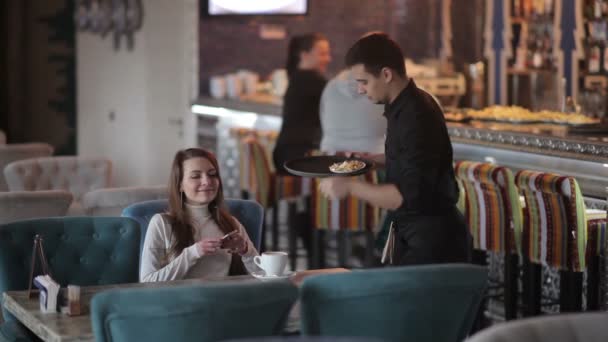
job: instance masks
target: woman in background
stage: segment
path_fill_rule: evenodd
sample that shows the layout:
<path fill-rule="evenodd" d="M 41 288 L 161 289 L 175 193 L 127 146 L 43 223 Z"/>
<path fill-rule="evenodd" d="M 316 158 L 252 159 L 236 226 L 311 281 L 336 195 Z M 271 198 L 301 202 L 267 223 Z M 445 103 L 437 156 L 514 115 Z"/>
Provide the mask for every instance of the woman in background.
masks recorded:
<path fill-rule="evenodd" d="M 178 151 L 174 158 L 171 171 L 169 187 L 169 209 L 167 213 L 153 215 L 149 224 L 144 243 L 140 273 L 140 282 L 164 281 L 193 278 L 223 277 L 232 274 L 241 274 L 247 271 L 251 272 L 257 270 L 252 258 L 258 254 L 243 226 L 225 209 L 222 184 L 217 161 L 212 153 L 197 147 Z M 231 232 L 235 232 L 229 237 L 223 240 L 221 238 Z"/>
<path fill-rule="evenodd" d="M 286 66 L 289 82 L 283 101 L 283 112 L 281 129 L 273 153 L 274 166 L 278 173 L 286 173 L 283 167 L 285 161 L 304 156 L 311 150 L 318 150 L 321 137 L 321 128 L 319 116 L 319 108 L 322 91 L 327 81 L 324 76 L 328 65 L 331 60 L 329 42 L 324 36 L 318 33 L 313 33 L 293 37 L 289 42 L 287 62 Z"/>

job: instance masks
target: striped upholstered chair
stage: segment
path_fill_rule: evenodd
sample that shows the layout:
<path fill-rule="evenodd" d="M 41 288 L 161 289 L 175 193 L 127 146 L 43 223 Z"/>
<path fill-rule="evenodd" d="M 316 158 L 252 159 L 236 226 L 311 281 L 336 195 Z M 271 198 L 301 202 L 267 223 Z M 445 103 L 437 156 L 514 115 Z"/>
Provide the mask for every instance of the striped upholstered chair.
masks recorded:
<path fill-rule="evenodd" d="M 249 139 L 255 139 L 257 135 L 255 130 L 243 128 L 234 128 L 230 130 L 231 139 L 235 139 L 238 153 L 239 167 L 238 171 L 239 179 L 239 188 L 242 198 L 246 199 L 250 198 L 252 185 L 254 181 L 253 177 L 250 171 L 251 159 L 248 146 L 243 142 Z"/>
<path fill-rule="evenodd" d="M 560 311 L 580 311 L 582 307 L 583 272 L 586 268 L 587 262 L 588 223 L 586 218 L 584 201 L 578 184 L 574 177 L 525 170 L 517 173 L 516 178 L 516 183 L 525 199 L 524 215 L 524 227 L 522 237 L 522 253 L 529 264 L 526 268 L 524 274 L 524 291 L 527 315 L 535 315 L 540 313 L 541 299 L 541 264 L 557 268 L 560 272 L 560 292 L 559 299 Z M 600 222 L 594 222 L 592 226 L 596 227 Z"/>
<path fill-rule="evenodd" d="M 502 254 L 505 258 L 504 269 L 504 283 L 493 281 L 492 288 L 504 288 L 505 319 L 513 319 L 517 317 L 517 282 L 518 252 L 521 248 L 522 214 L 518 191 L 515 185 L 512 172 L 507 168 L 487 163 L 460 161 L 455 166 L 455 172 L 464 194 L 464 201 L 461 201 L 463 213 L 472 236 L 477 262 L 482 264 L 486 264 L 486 251 Z"/>
<path fill-rule="evenodd" d="M 230 130 L 231 137 L 237 141 L 237 146 L 239 162 L 239 185 L 241 192 L 241 196 L 246 199 L 252 195 L 254 195 L 251 190 L 255 187 L 256 181 L 256 177 L 255 173 L 251 172 L 252 158 L 252 150 L 247 143 L 250 140 L 255 139 L 261 145 L 262 149 L 265 153 L 267 160 L 271 161 L 272 152 L 274 148 L 278 134 L 276 131 L 262 131 L 245 128 L 234 128 Z M 274 166 L 270 161 L 269 166 L 270 171 L 274 172 Z"/>
<path fill-rule="evenodd" d="M 314 178 L 311 190 L 311 219 L 314 231 L 313 254 L 314 266 L 318 268 L 324 267 L 325 261 L 324 253 L 325 247 L 325 235 L 327 231 L 333 233 L 337 236 L 338 254 L 338 261 L 340 266 L 347 267 L 347 254 L 346 247 L 349 236 L 364 234 L 366 242 L 366 249 L 365 266 L 371 266 L 373 261 L 374 243 L 374 233 L 379 229 L 381 214 L 380 208 L 372 206 L 366 202 L 351 196 L 346 197 L 340 200 L 330 200 L 319 189 L 320 179 Z M 358 177 L 369 183 L 377 184 L 379 179 L 378 171 L 374 170 Z"/>
<path fill-rule="evenodd" d="M 295 214 L 296 208 L 296 200 L 301 197 L 306 197 L 310 195 L 310 189 L 311 183 L 310 179 L 301 177 L 276 174 L 273 167 L 268 154 L 269 150 L 262 145 L 258 139 L 250 138 L 242 142 L 248 150 L 249 160 L 249 174 L 251 178 L 249 186 L 250 192 L 261 205 L 266 209 L 272 209 L 272 250 L 278 250 L 278 208 L 279 201 L 287 201 L 289 210 L 288 217 L 288 223 L 289 247 L 292 269 L 295 269 L 295 261 L 296 257 L 295 252 L 295 238 L 296 234 L 292 220 Z"/>
<path fill-rule="evenodd" d="M 601 260 L 606 260 L 608 249 L 608 228 L 606 219 L 592 219 L 587 221 L 587 230 L 588 234 L 587 239 L 586 257 L 587 265 L 587 289 L 586 293 L 587 301 L 587 310 L 608 310 L 606 306 L 607 300 L 605 292 L 601 290 L 600 283 L 602 282 L 601 275 L 603 273 L 603 281 L 606 282 L 606 278 L 605 271 L 600 271 Z"/>

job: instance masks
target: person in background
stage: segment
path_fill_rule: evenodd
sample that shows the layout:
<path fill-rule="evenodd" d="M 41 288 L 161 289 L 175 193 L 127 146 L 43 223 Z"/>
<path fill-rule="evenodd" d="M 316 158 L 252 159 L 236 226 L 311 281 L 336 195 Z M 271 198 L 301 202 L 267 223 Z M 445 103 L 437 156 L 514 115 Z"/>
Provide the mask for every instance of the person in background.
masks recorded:
<path fill-rule="evenodd" d="M 211 152 L 196 147 L 178 151 L 174 158 L 171 170 L 169 186 L 169 205 L 168 212 L 154 215 L 149 223 L 144 242 L 140 274 L 140 282 L 164 281 L 193 278 L 220 277 L 235 274 L 243 274 L 247 271 L 252 272 L 257 270 L 252 258 L 258 254 L 243 226 L 225 209 L 222 183 L 216 158 Z M 237 232 L 225 239 L 220 239 L 230 232 Z"/>
<path fill-rule="evenodd" d="M 356 83 L 349 69 L 345 69 L 329 81 L 322 93 L 320 108 L 320 119 L 323 134 L 320 147 L 322 151 L 333 153 L 341 151 L 347 152 L 380 153 L 384 152 L 384 135 L 386 131 L 386 121 L 382 115 L 384 110 L 383 106 L 371 103 L 364 95 L 358 93 Z"/>
<path fill-rule="evenodd" d="M 273 152 L 273 160 L 276 172 L 280 175 L 288 174 L 283 165 L 286 161 L 305 156 L 310 152 L 319 148 L 321 136 L 321 128 L 319 116 L 319 108 L 321 95 L 327 81 L 324 76 L 331 59 L 329 42 L 321 33 L 312 33 L 292 37 L 289 43 L 286 67 L 289 83 L 283 99 L 282 125 Z M 307 252 L 308 265 L 312 265 L 312 232 L 309 222 L 309 212 L 299 212 L 293 221 L 295 225 L 294 229 L 300 237 Z"/>
<path fill-rule="evenodd" d="M 357 82 L 359 92 L 366 95 L 372 102 L 385 105 L 385 115 L 387 122 L 385 153 L 373 159 L 386 167 L 386 183 L 376 185 L 364 182 L 355 178 L 333 177 L 322 180 L 320 190 L 331 198 L 342 198 L 350 194 L 379 207 L 389 209 L 392 228 L 385 250 L 388 261 L 393 265 L 407 265 L 436 263 L 469 262 L 471 252 L 471 239 L 463 216 L 456 207 L 459 192 L 453 168 L 452 148 L 441 108 L 430 95 L 417 87 L 414 81 L 407 76 L 401 50 L 397 44 L 385 34 L 366 35 L 357 41 L 349 50 L 345 59 Z"/>
<path fill-rule="evenodd" d="M 321 95 L 327 81 L 323 76 L 331 59 L 329 42 L 324 36 L 318 33 L 312 33 L 292 37 L 289 43 L 286 66 L 289 82 L 283 101 L 282 126 L 273 153 L 273 159 L 276 171 L 280 174 L 286 174 L 283 163 L 292 159 L 305 156 L 309 151 L 318 149 L 321 137 L 321 128 L 319 116 L 319 107 Z"/>

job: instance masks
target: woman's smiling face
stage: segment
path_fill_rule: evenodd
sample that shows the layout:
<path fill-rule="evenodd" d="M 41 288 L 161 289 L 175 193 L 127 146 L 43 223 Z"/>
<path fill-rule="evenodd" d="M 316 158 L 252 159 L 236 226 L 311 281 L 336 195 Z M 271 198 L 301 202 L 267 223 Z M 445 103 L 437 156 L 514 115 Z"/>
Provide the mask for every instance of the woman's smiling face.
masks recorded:
<path fill-rule="evenodd" d="M 216 198 L 219 187 L 219 177 L 218 172 L 213 165 L 208 159 L 201 157 L 196 157 L 194 158 L 188 159 L 183 162 L 183 175 L 181 183 L 181 189 L 184 193 L 187 202 L 193 204 L 201 205 L 202 204 L 208 204 Z"/>

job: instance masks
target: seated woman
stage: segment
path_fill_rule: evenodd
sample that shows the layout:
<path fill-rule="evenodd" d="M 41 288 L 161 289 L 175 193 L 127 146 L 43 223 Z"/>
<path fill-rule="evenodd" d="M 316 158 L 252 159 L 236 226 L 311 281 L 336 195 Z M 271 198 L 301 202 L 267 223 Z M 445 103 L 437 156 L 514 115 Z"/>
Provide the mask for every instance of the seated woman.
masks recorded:
<path fill-rule="evenodd" d="M 170 175 L 168 212 L 154 215 L 149 224 L 144 243 L 140 273 L 140 281 L 145 282 L 177 280 L 179 279 L 219 277 L 257 270 L 252 258 L 258 254 L 243 226 L 224 207 L 223 189 L 217 160 L 211 152 L 196 147 L 178 151 L 174 158 Z M 222 241 L 222 237 L 231 232 L 235 233 Z"/>

